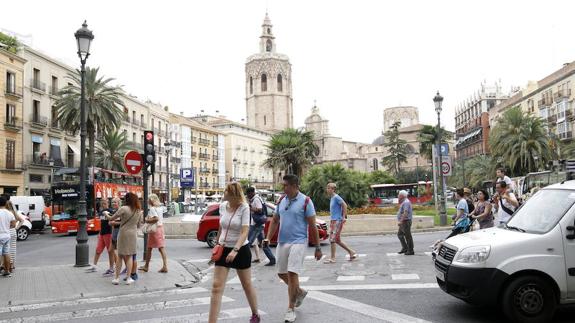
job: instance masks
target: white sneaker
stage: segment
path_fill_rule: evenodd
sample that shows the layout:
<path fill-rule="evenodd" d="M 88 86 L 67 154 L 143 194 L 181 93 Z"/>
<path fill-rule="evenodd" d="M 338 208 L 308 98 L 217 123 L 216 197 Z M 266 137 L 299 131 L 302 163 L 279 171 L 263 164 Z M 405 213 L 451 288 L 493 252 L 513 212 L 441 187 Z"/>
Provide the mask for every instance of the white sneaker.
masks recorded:
<path fill-rule="evenodd" d="M 302 289 L 302 291 L 297 297 L 294 305 L 296 306 L 294 307 L 299 307 L 301 306 L 303 301 L 307 295 L 309 293 L 306 290 Z"/>
<path fill-rule="evenodd" d="M 289 308 L 285 315 L 284 322 L 295 322 L 296 320 L 296 315 L 294 309 Z"/>
<path fill-rule="evenodd" d="M 125 283 L 126 285 L 130 285 L 136 280 L 134 280 L 130 277 L 128 277 Z"/>
<path fill-rule="evenodd" d="M 112 280 L 112 284 L 117 285 L 119 284 L 119 278 L 116 278 Z"/>

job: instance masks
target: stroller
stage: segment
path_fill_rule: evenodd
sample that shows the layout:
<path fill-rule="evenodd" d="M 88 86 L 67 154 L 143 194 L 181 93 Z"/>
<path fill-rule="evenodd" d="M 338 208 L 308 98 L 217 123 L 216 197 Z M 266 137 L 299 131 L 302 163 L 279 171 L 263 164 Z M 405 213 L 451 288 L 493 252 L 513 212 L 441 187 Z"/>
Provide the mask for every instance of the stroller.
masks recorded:
<path fill-rule="evenodd" d="M 443 242 L 448 239 L 454 236 L 464 233 L 470 232 L 473 228 L 474 224 L 477 220 L 468 215 L 466 218 L 462 219 L 454 225 L 451 233 L 444 239 L 437 240 L 434 244 L 430 246 L 432 250 L 432 258 L 435 262 L 436 257 Z"/>

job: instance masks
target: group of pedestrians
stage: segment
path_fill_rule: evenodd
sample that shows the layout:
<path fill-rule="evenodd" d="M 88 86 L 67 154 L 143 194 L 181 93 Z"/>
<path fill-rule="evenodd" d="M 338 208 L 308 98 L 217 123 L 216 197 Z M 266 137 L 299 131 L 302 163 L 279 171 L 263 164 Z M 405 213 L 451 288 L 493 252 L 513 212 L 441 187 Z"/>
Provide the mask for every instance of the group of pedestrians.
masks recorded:
<path fill-rule="evenodd" d="M 112 207 L 109 207 L 107 198 L 101 201 L 98 215 L 100 219 L 101 227 L 92 267 L 86 272 L 97 272 L 97 263 L 105 248 L 108 253 L 109 267 L 102 275 L 107 276 L 114 276 L 112 283 L 116 285 L 120 284 L 120 276 L 125 274 L 124 282 L 129 285 L 139 279 L 137 270 L 148 272 L 152 249 L 157 248 L 162 256 L 163 265 L 159 272 L 164 273 L 168 272 L 163 225 L 163 215 L 160 206 L 159 198 L 154 194 L 149 195 L 149 214 L 144 218 L 141 204 L 137 195 L 133 193 L 127 193 L 124 198 L 124 205 L 120 206 L 120 198 L 112 198 Z M 136 261 L 138 229 L 143 226 L 147 226 L 147 247 L 145 257 L 145 265 L 139 268 Z"/>

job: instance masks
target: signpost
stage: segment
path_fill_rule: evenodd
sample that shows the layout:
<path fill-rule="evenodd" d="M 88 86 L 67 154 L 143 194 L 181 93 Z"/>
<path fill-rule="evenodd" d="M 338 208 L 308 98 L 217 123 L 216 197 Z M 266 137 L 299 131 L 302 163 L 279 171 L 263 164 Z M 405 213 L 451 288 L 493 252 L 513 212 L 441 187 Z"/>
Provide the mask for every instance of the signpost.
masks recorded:
<path fill-rule="evenodd" d="M 445 176 L 451 176 L 452 174 L 452 161 L 450 156 L 442 156 L 441 169 L 444 177 Z"/>
<path fill-rule="evenodd" d="M 133 175 L 139 174 L 141 171 L 143 167 L 143 160 L 141 154 L 136 151 L 131 150 L 133 151 L 128 151 L 124 156 L 124 167 L 126 171 L 127 172 Z"/>
<path fill-rule="evenodd" d="M 180 186 L 183 188 L 189 188 L 194 187 L 195 179 L 194 172 L 192 168 L 183 168 L 181 169 L 180 170 Z"/>

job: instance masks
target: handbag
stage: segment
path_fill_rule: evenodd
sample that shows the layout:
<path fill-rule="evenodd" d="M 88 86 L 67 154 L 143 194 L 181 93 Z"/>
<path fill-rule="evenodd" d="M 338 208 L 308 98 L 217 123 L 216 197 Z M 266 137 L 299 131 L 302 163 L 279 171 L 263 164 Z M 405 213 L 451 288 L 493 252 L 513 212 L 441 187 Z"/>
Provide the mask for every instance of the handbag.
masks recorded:
<path fill-rule="evenodd" d="M 224 249 L 224 245 L 217 244 L 217 245 L 213 247 L 212 251 L 211 260 L 212 262 L 216 262 L 220 260 L 223 254 Z M 231 222 L 237 211 L 238 207 L 234 212 L 230 218 L 224 239 L 224 244 L 225 244 L 231 223 Z"/>
<path fill-rule="evenodd" d="M 147 223 L 145 222 L 142 226 L 141 231 L 145 234 L 151 233 L 155 233 L 157 230 L 157 222 L 155 223 Z M 150 211 L 153 210 L 157 218 L 157 211 L 154 209 L 156 208 L 151 208 Z M 150 215 L 147 216 L 150 217 Z"/>

